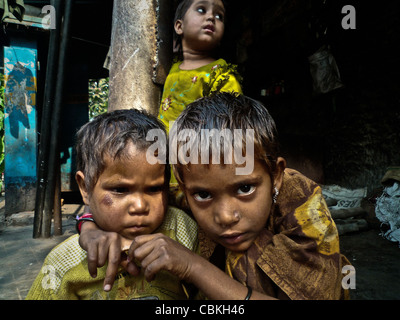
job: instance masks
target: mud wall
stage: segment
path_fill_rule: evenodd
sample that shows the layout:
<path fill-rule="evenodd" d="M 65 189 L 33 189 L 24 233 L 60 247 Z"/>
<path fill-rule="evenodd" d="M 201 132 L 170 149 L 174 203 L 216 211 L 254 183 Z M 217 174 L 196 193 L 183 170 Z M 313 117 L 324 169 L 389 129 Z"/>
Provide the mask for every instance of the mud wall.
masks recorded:
<path fill-rule="evenodd" d="M 398 95 L 400 84 L 398 73 L 400 69 L 400 56 L 397 44 L 400 32 L 399 7 L 395 0 L 386 0 L 379 4 L 357 1 L 290 1 L 256 2 L 240 8 L 240 3 L 231 2 L 229 19 L 235 21 L 229 26 L 226 56 L 238 64 L 244 77 L 244 92 L 264 102 L 277 122 L 282 144 L 282 151 L 290 166 L 300 170 L 319 183 L 334 184 L 349 188 L 368 187 L 369 191 L 380 186 L 380 181 L 388 166 L 400 165 L 400 102 Z M 324 94 L 314 94 L 308 57 L 323 45 L 328 45 L 339 69 L 343 87 Z M 346 29 L 342 28 L 342 9 L 344 5 L 353 5 L 356 10 L 356 29 Z"/>

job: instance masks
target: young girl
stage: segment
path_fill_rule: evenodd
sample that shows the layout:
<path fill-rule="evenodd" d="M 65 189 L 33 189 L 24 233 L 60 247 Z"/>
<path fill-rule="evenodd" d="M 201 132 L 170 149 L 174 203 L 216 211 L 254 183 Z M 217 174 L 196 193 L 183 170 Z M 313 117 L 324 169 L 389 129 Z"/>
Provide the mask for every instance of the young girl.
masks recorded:
<path fill-rule="evenodd" d="M 203 96 L 207 96 L 215 92 L 242 92 L 236 67 L 228 63 L 223 59 L 215 59 L 214 54 L 219 45 L 224 33 L 225 6 L 222 0 L 183 0 L 177 8 L 174 21 L 175 40 L 178 47 L 181 61 L 173 64 L 165 83 L 159 114 L 159 118 L 165 125 L 168 133 L 170 122 L 175 120 L 188 104 Z"/>
<path fill-rule="evenodd" d="M 172 66 L 165 82 L 159 113 L 159 118 L 164 124 L 168 134 L 170 125 L 190 103 L 201 97 L 217 92 L 232 92 L 243 93 L 239 81 L 240 77 L 236 70 L 236 66 L 229 64 L 223 59 L 216 60 L 214 55 L 223 37 L 225 26 L 225 7 L 222 0 L 183 0 L 177 7 L 174 20 L 174 39 L 179 51 L 179 61 Z M 171 196 L 177 204 L 183 206 L 182 193 L 171 169 L 170 190 Z"/>
<path fill-rule="evenodd" d="M 253 141 L 231 141 L 234 152 L 240 146 L 239 154 L 254 150 L 254 164 L 252 172 L 239 175 L 237 169 L 243 168 L 243 163 L 211 161 L 215 155 L 211 154 L 204 165 L 196 158 L 194 163 L 179 161 L 174 166 L 174 171 L 200 229 L 200 239 L 201 257 L 167 237 L 158 235 L 145 235 L 136 237 L 132 243 L 128 256 L 129 261 L 139 260 L 147 280 L 152 280 L 159 271 L 166 270 L 180 278 L 193 284 L 209 299 L 339 299 L 348 297 L 348 292 L 342 288 L 342 267 L 350 262 L 340 253 L 338 233 L 318 185 L 296 171 L 286 168 L 286 162 L 279 154 L 275 123 L 263 105 L 247 97 L 223 93 L 197 100 L 185 109 L 176 122 L 176 132 L 191 131 L 202 137 L 205 129 L 220 132 L 254 131 Z M 208 139 L 197 144 L 200 150 L 190 149 L 197 155 L 204 154 L 202 148 L 217 150 L 224 158 L 232 154 L 232 149 L 226 148 L 226 141 Z M 175 141 L 173 136 L 171 146 L 178 146 L 171 153 L 178 152 L 188 141 Z M 85 234 L 83 241 L 88 243 L 89 239 Z M 99 238 L 102 232 L 97 230 Z"/>

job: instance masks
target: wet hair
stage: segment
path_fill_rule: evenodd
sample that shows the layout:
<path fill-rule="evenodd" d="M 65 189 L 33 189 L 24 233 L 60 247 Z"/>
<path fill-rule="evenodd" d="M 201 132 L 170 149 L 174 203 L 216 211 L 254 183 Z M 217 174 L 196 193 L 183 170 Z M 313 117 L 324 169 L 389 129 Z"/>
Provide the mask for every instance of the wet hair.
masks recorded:
<path fill-rule="evenodd" d="M 194 0 L 183 0 L 181 1 L 180 1 L 176 9 L 174 18 L 173 23 L 174 23 L 178 20 L 183 20 L 184 17 L 186 13 L 192 4 L 193 4 Z M 175 45 L 175 47 L 177 50 L 179 58 L 182 59 L 182 54 L 183 56 L 182 49 L 182 39 L 180 35 L 178 35 L 174 30 L 173 38 Z M 225 0 L 221 0 L 221 1 L 226 9 L 227 4 Z"/>
<path fill-rule="evenodd" d="M 82 171 L 85 177 L 85 186 L 90 194 L 106 166 L 106 158 L 117 159 L 126 159 L 130 156 L 127 152 L 127 144 L 132 143 L 140 151 L 145 151 L 155 141 L 146 141 L 146 137 L 149 130 L 154 129 L 160 129 L 165 134 L 165 127 L 157 118 L 144 111 L 133 109 L 127 110 L 118 110 L 111 112 L 102 114 L 96 117 L 91 121 L 82 126 L 77 132 L 76 137 L 77 171 Z M 166 173 L 165 182 L 169 183 L 170 169 L 167 162 L 165 173 Z M 166 158 L 168 162 L 168 153 Z"/>
<path fill-rule="evenodd" d="M 218 93 L 213 95 L 201 98 L 190 104 L 186 108 L 177 119 L 171 132 L 178 133 L 185 129 L 193 130 L 199 136 L 204 128 L 209 130 L 216 129 L 220 132 L 226 128 L 232 132 L 236 129 L 240 129 L 245 130 L 250 129 L 254 129 L 254 158 L 264 162 L 272 179 L 276 171 L 276 162 L 279 152 L 279 147 L 278 136 L 275 123 L 267 109 L 262 103 L 244 95 L 240 95 L 236 93 Z M 182 171 L 185 166 L 181 161 L 177 161 L 173 166 L 175 176 L 180 183 L 184 183 L 182 177 Z M 170 149 L 170 152 L 174 154 L 188 142 L 186 141 L 178 141 L 175 136 L 171 142 L 171 146 L 174 145 L 174 150 Z M 199 149 L 205 146 L 203 143 L 208 144 L 209 151 L 213 148 L 212 143 L 215 151 L 215 142 L 210 137 L 208 141 L 202 141 L 197 146 Z M 220 139 L 218 149 L 223 156 L 225 148 L 225 141 Z M 243 135 L 241 144 L 242 154 L 245 154 L 246 142 Z M 232 138 L 232 147 L 236 147 Z M 201 155 L 201 150 L 197 150 L 197 154 Z"/>

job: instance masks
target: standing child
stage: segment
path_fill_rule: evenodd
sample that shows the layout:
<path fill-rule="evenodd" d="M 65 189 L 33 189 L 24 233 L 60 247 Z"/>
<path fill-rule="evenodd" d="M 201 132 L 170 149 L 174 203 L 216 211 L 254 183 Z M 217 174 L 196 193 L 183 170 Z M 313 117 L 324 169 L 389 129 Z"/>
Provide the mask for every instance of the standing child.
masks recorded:
<path fill-rule="evenodd" d="M 148 235 L 136 237 L 129 251 L 128 259 L 138 259 L 145 270 L 145 277 L 150 280 L 161 270 L 166 270 L 195 285 L 209 299 L 339 299 L 348 297 L 342 286 L 342 267 L 349 262 L 340 252 L 338 233 L 318 185 L 294 170 L 287 169 L 285 160 L 279 156 L 275 125 L 266 108 L 261 104 L 247 97 L 223 93 L 197 100 L 181 113 L 175 124 L 177 133 L 188 132 L 197 134 L 197 143 L 184 137 L 180 141 L 173 137 L 172 144 L 177 146 L 176 150 L 169 149 L 171 153 L 177 152 L 177 164 L 173 164 L 175 174 L 186 197 L 191 210 L 204 236 L 200 240 L 201 252 L 205 259 L 184 248 L 173 240 Z M 217 140 L 206 136 L 211 130 L 220 135 Z M 218 150 L 204 158 L 207 150 Z M 242 139 L 231 138 L 242 132 Z M 247 132 L 254 134 L 252 139 L 247 139 Z M 247 155 L 245 162 L 241 161 L 243 154 Z M 236 161 L 221 161 L 230 157 Z M 164 250 L 159 250 L 161 242 Z"/>
<path fill-rule="evenodd" d="M 236 67 L 228 63 L 223 59 L 215 59 L 214 54 L 220 43 L 224 33 L 225 7 L 222 0 L 183 0 L 177 7 L 174 20 L 175 38 L 182 61 L 173 64 L 165 83 L 159 113 L 159 117 L 169 131 L 169 122 L 175 120 L 188 104 L 203 96 L 207 96 L 215 92 L 242 92 Z"/>
<path fill-rule="evenodd" d="M 182 211 L 167 205 L 167 193 L 170 169 L 168 165 L 158 163 L 150 164 L 146 151 L 153 142 L 146 140 L 148 131 L 153 129 L 165 134 L 163 126 L 156 118 L 136 110 L 120 110 L 98 116 L 92 121 L 84 125 L 77 133 L 77 169 L 76 178 L 84 203 L 90 207 L 93 219 L 97 226 L 107 234 L 112 234 L 110 246 L 97 246 L 94 240 L 90 251 L 96 256 L 95 261 L 79 246 L 79 235 L 72 236 L 52 250 L 46 258 L 43 266 L 28 294 L 26 299 L 185 299 L 186 295 L 179 279 L 168 273 L 160 273 L 152 283 L 145 281 L 143 274 L 131 263 L 130 274 L 123 269 L 112 269 L 113 265 L 107 270 L 105 263 L 108 251 L 116 251 L 117 261 L 121 255 L 121 245 L 129 245 L 136 236 L 154 233 L 161 234 L 176 240 L 190 250 L 195 250 L 197 243 L 197 224 Z M 95 263 L 95 269 L 91 277 L 87 271 L 89 265 Z M 102 267 L 96 272 L 98 261 Z M 111 288 L 116 272 L 115 285 Z"/>
<path fill-rule="evenodd" d="M 223 37 L 225 28 L 225 7 L 222 0 L 182 0 L 176 9 L 174 21 L 174 39 L 179 51 L 179 57 L 182 61 L 177 62 L 172 66 L 165 82 L 159 113 L 159 119 L 164 123 L 168 134 L 170 127 L 170 122 L 174 122 L 187 105 L 199 98 L 218 92 L 232 92 L 243 93 L 239 81 L 240 77 L 236 70 L 236 66 L 228 63 L 223 58 L 217 59 L 213 56 Z M 170 186 L 171 198 L 182 207 L 182 193 L 174 176 L 173 172 L 171 172 Z"/>

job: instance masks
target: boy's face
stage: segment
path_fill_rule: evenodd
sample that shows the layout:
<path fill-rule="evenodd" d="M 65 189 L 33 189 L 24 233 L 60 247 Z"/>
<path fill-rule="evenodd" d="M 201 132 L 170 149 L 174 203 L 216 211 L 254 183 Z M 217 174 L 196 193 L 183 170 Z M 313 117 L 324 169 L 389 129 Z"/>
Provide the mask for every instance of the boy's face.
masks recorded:
<path fill-rule="evenodd" d="M 200 227 L 204 229 L 211 239 L 229 249 L 238 252 L 247 250 L 251 245 L 265 226 L 272 206 L 272 191 L 275 184 L 279 190 L 282 178 L 281 165 L 277 166 L 280 172 L 276 179 L 272 181 L 264 163 L 255 159 L 254 170 L 250 175 L 236 175 L 235 171 L 237 166 L 233 164 L 221 165 L 215 164 L 211 165 L 191 164 L 189 170 L 183 169 L 184 191 L 193 214 Z"/>
<path fill-rule="evenodd" d="M 184 49 L 205 50 L 210 50 L 215 48 L 220 42 L 224 33 L 224 19 L 225 11 L 224 6 L 221 0 L 194 0 L 192 4 L 188 9 L 183 19 L 175 22 L 175 29 L 178 35 L 182 35 L 182 44 Z"/>
<path fill-rule="evenodd" d="M 83 172 L 77 172 L 77 179 L 85 204 L 89 205 L 97 225 L 103 230 L 116 232 L 128 239 L 133 239 L 136 235 L 149 234 L 155 231 L 163 221 L 167 206 L 167 196 L 165 182 L 165 165 L 158 164 L 152 165 L 147 162 L 146 157 L 146 153 L 142 151 L 137 151 L 133 143 L 127 145 L 129 156 L 114 160 L 108 157 L 106 159 L 106 167 L 104 171 L 100 176 L 91 194 L 87 193 L 84 186 Z"/>

